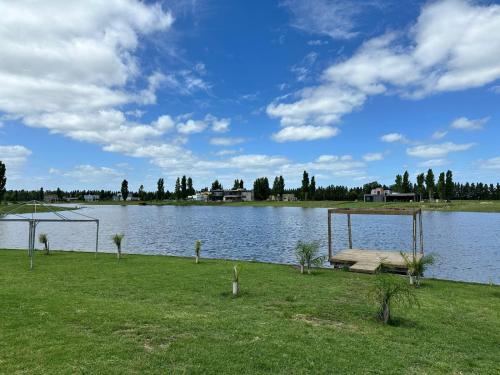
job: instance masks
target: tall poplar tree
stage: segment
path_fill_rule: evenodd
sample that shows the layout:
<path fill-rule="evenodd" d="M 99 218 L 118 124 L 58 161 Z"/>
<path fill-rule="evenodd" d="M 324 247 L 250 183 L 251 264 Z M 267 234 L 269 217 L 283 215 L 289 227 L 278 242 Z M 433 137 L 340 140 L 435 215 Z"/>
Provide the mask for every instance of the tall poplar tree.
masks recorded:
<path fill-rule="evenodd" d="M 161 201 L 162 200 L 164 199 L 165 195 L 164 184 L 164 180 L 163 178 L 159 178 L 157 184 L 157 199 Z"/>
<path fill-rule="evenodd" d="M 123 180 L 121 186 L 122 199 L 125 201 L 127 200 L 129 193 L 128 186 L 128 182 L 127 180 Z"/>
<path fill-rule="evenodd" d="M 309 180 L 309 176 L 306 170 L 305 172 L 304 170 L 303 175 L 301 191 L 303 196 L 304 201 L 308 199 L 309 185 L 310 184 Z"/>
<path fill-rule="evenodd" d="M 0 202 L 2 202 L 6 189 L 6 184 L 7 180 L 6 175 L 6 168 L 5 164 L 1 161 L 0 162 Z"/>
<path fill-rule="evenodd" d="M 429 169 L 426 175 L 425 182 L 429 200 L 433 200 L 434 197 L 435 181 L 434 173 L 433 173 L 432 169 Z"/>
<path fill-rule="evenodd" d="M 453 171 L 449 170 L 446 172 L 445 185 L 445 198 L 448 200 L 450 200 L 454 198 L 454 186 L 452 172 Z"/>

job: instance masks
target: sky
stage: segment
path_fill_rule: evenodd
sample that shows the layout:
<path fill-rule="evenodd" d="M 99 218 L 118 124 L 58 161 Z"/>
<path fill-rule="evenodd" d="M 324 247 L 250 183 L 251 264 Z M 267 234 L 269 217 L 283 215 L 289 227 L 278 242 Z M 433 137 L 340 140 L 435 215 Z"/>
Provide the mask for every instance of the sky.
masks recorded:
<path fill-rule="evenodd" d="M 166 188 L 172 190 L 177 176 L 191 176 L 197 189 L 208 186 L 217 178 L 228 188 L 235 179 L 243 179 L 248 187 L 256 177 L 283 175 L 287 188 L 299 187 L 303 169 L 316 176 L 317 184 L 357 186 L 373 180 L 392 185 L 396 174 L 408 170 L 413 181 L 416 175 L 431 168 L 436 172 L 453 169 L 455 181 L 500 182 L 500 2 L 488 1 L 444 0 L 433 1 L 351 0 L 216 1 L 204 0 L 153 1 L 121 0 L 46 0 L 42 2 L 0 0 L 0 158 L 8 167 L 7 189 L 119 189 L 121 181 L 126 178 L 132 191 L 141 185 L 154 192 L 158 178 L 164 177 Z"/>

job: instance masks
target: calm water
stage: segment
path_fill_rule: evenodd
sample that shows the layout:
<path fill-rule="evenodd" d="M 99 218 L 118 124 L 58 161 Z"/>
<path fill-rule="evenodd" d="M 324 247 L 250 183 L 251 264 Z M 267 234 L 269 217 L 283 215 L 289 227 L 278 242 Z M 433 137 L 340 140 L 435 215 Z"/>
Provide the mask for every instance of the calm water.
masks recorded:
<path fill-rule="evenodd" d="M 193 206 L 189 207 L 161 206 L 89 206 L 78 211 L 100 219 L 100 251 L 115 252 L 111 238 L 112 234 L 119 232 L 125 233 L 124 251 L 131 253 L 174 255 L 193 255 L 194 241 L 200 238 L 203 242 L 202 255 L 206 257 L 264 261 L 282 263 L 294 263 L 294 247 L 298 240 L 319 240 L 326 255 L 327 252 L 327 221 L 326 209 L 259 207 L 215 207 Z M 423 216 L 425 252 L 437 254 L 437 262 L 427 271 L 426 276 L 448 279 L 500 284 L 500 213 L 425 212 Z M 411 249 L 411 218 L 398 216 L 359 216 L 353 215 L 353 247 L 404 250 Z M 36 231 L 48 233 L 52 249 L 93 251 L 95 244 L 95 223 L 40 223 Z M 27 223 L 5 223 L 0 223 L 0 248 L 27 248 Z M 347 234 L 345 217 L 337 215 L 334 219 L 334 249 L 339 250 L 347 247 Z M 69 217 L 77 217 L 71 213 L 64 213 Z"/>

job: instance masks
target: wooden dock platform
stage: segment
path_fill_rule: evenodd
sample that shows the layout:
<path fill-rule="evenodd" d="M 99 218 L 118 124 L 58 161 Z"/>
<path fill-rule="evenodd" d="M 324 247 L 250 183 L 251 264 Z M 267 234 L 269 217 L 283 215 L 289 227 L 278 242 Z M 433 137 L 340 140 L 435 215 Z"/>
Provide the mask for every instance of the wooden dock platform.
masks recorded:
<path fill-rule="evenodd" d="M 350 271 L 366 273 L 374 273 L 379 269 L 382 264 L 389 266 L 395 273 L 406 273 L 407 269 L 403 258 L 398 251 L 363 250 L 360 249 L 347 249 L 331 256 L 329 260 L 332 265 L 340 267 L 344 266 L 348 266 Z M 414 255 L 411 253 L 406 253 L 410 258 Z M 421 258 L 422 254 L 417 254 L 417 258 Z"/>

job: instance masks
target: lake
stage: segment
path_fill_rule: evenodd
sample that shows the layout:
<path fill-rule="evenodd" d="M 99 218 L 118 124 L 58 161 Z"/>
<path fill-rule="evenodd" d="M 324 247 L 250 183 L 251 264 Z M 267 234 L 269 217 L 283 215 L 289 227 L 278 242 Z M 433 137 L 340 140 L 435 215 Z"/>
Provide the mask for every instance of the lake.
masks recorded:
<path fill-rule="evenodd" d="M 195 240 L 202 239 L 202 257 L 261 261 L 280 263 L 295 263 L 294 250 L 297 241 L 320 241 L 323 252 L 327 255 L 327 209 L 286 207 L 134 206 L 97 205 L 84 207 L 77 211 L 100 220 L 99 252 L 115 252 L 115 247 L 111 240 L 112 233 L 125 233 L 123 249 L 125 253 L 193 256 Z M 500 284 L 500 213 L 424 212 L 423 219 L 425 252 L 437 255 L 436 263 L 426 272 L 426 276 L 444 279 Z M 410 251 L 412 238 L 411 216 L 376 216 L 354 215 L 352 220 L 353 228 L 353 244 L 355 248 L 402 250 Z M 43 232 L 49 235 L 51 249 L 93 251 L 95 244 L 95 223 L 39 223 L 36 234 Z M 0 248 L 27 248 L 28 223 L 0 222 Z M 334 250 L 347 248 L 347 228 L 345 216 L 334 215 Z M 75 213 L 63 212 L 67 217 L 76 218 Z M 38 214 L 37 217 L 45 217 L 53 214 Z"/>

